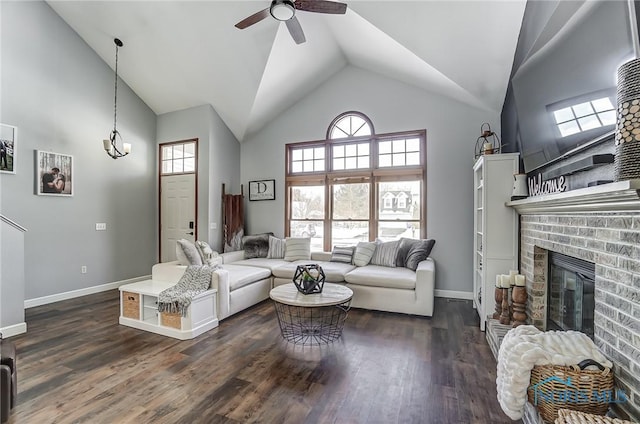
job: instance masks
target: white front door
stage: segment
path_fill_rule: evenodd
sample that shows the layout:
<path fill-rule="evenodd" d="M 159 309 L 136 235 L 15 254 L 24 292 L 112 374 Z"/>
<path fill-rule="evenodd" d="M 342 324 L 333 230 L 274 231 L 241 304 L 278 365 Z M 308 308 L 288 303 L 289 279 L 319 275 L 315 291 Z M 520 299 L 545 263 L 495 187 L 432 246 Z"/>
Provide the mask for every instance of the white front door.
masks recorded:
<path fill-rule="evenodd" d="M 160 231 L 160 262 L 172 261 L 176 259 L 175 248 L 177 240 L 186 239 L 194 242 L 196 238 L 196 217 L 195 213 L 196 207 L 196 174 L 168 175 L 161 176 L 160 191 L 161 200 L 160 205 L 161 226 Z"/>

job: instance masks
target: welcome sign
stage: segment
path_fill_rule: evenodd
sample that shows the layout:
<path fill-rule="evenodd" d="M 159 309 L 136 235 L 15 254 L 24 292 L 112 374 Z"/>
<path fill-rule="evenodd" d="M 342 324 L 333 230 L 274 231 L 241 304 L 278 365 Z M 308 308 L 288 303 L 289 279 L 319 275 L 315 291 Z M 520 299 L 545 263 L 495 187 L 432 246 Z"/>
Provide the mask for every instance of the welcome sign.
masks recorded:
<path fill-rule="evenodd" d="M 531 196 L 537 196 L 541 195 L 565 192 L 567 188 L 566 181 L 564 176 L 560 176 L 549 180 L 542 180 L 542 175 L 538 174 L 537 176 L 528 178 L 529 194 Z"/>

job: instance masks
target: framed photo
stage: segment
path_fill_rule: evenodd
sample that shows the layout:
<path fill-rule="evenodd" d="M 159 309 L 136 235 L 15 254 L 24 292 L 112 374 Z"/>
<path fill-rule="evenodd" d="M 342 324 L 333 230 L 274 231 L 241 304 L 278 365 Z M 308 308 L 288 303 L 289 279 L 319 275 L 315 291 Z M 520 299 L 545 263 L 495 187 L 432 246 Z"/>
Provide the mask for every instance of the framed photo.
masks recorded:
<path fill-rule="evenodd" d="M 275 179 L 267 180 L 249 181 L 249 201 L 271 200 L 275 200 Z"/>
<path fill-rule="evenodd" d="M 38 195 L 62 196 L 73 196 L 73 157 L 70 155 L 36 150 L 35 184 Z"/>
<path fill-rule="evenodd" d="M 10 173 L 15 174 L 16 172 L 15 168 L 17 151 L 17 127 L 0 123 L 0 172 L 5 173 Z"/>

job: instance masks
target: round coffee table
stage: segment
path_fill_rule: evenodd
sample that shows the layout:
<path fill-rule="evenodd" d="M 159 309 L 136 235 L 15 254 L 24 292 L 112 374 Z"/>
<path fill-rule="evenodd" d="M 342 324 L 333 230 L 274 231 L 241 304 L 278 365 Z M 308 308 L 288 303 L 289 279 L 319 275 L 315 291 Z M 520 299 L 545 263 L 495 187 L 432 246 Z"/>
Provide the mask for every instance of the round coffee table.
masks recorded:
<path fill-rule="evenodd" d="M 283 338 L 289 342 L 296 344 L 309 345 L 317 345 L 330 343 L 341 337 L 344 324 L 350 307 L 353 291 L 347 287 L 339 284 L 325 283 L 322 293 L 304 295 L 299 292 L 293 283 L 291 283 L 275 287 L 270 292 L 270 296 L 274 303 L 279 324 Z"/>

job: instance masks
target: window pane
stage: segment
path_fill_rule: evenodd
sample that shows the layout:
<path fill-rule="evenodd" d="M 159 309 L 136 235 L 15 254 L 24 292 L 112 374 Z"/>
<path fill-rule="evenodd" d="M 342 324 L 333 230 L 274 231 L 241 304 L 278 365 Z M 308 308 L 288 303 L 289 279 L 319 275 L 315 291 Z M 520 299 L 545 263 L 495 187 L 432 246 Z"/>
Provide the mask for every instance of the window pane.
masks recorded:
<path fill-rule="evenodd" d="M 303 162 L 303 171 L 306 172 L 313 172 L 313 161 L 311 160 L 306 160 L 304 161 Z"/>
<path fill-rule="evenodd" d="M 164 160 L 168 160 L 173 158 L 172 152 L 173 150 L 171 146 L 163 146 L 162 149 L 162 159 Z"/>
<path fill-rule="evenodd" d="M 370 150 L 370 146 L 369 143 L 362 143 L 358 145 L 358 155 L 369 155 Z"/>
<path fill-rule="evenodd" d="M 302 162 L 293 162 L 292 165 L 292 172 L 295 173 L 302 172 Z"/>
<path fill-rule="evenodd" d="M 357 167 L 360 169 L 366 168 L 365 169 L 370 167 L 369 164 L 369 156 L 361 156 L 357 158 L 358 163 Z"/>
<path fill-rule="evenodd" d="M 420 220 L 420 181 L 381 182 L 378 184 L 379 196 L 379 208 L 378 215 L 380 220 Z"/>
<path fill-rule="evenodd" d="M 406 142 L 406 151 L 409 152 L 418 152 L 420 149 L 420 144 L 419 139 L 415 138 L 413 139 L 408 139 Z"/>
<path fill-rule="evenodd" d="M 303 157 L 306 161 L 307 160 L 313 159 L 313 149 L 304 149 L 303 152 Z"/>
<path fill-rule="evenodd" d="M 419 221 L 394 221 L 392 222 L 379 222 L 378 233 L 378 238 L 383 241 L 388 241 L 397 240 L 401 238 L 405 238 L 420 239 Z"/>
<path fill-rule="evenodd" d="M 349 145 L 345 146 L 346 156 L 356 156 L 357 154 L 357 146 L 352 144 L 353 145 Z"/>
<path fill-rule="evenodd" d="M 316 159 L 323 159 L 325 150 L 324 148 L 315 148 L 314 150 L 314 154 Z"/>
<path fill-rule="evenodd" d="M 574 106 L 572 107 L 576 117 L 580 117 L 592 114 L 594 113 L 594 111 L 592 107 L 590 102 L 586 102 Z"/>
<path fill-rule="evenodd" d="M 380 154 L 392 153 L 391 152 L 391 142 L 389 141 L 383 141 L 378 144 L 378 149 Z"/>
<path fill-rule="evenodd" d="M 595 115 L 591 115 L 583 118 L 579 118 L 578 121 L 582 130 L 583 131 L 584 131 L 595 128 L 601 127 L 601 125 L 599 121 Z"/>
<path fill-rule="evenodd" d="M 314 161 L 314 170 L 317 171 L 324 171 L 324 163 L 325 163 L 323 159 L 318 159 Z"/>
<path fill-rule="evenodd" d="M 173 172 L 176 173 L 182 173 L 183 171 L 183 163 L 182 159 L 174 159 L 173 162 Z M 175 154 L 175 149 L 174 152 Z"/>
<path fill-rule="evenodd" d="M 387 155 L 380 155 L 379 158 L 379 167 L 389 167 L 392 165 L 391 162 L 391 155 L 385 154 Z"/>
<path fill-rule="evenodd" d="M 185 143 L 184 146 L 185 157 L 188 157 L 195 156 L 195 143 Z"/>
<path fill-rule="evenodd" d="M 311 240 L 311 251 L 323 251 L 323 221 L 293 221 L 292 219 L 290 226 L 290 231 L 291 237 L 309 237 Z"/>
<path fill-rule="evenodd" d="M 393 156 L 393 166 L 404 166 L 405 164 L 405 154 L 403 153 L 394 153 Z"/>
<path fill-rule="evenodd" d="M 332 235 L 331 246 L 353 246 L 362 241 L 369 241 L 369 226 L 367 221 L 358 221 L 354 222 L 352 221 L 346 222 L 342 221 L 332 222 Z"/>
<path fill-rule="evenodd" d="M 344 145 L 337 145 L 333 146 L 333 156 L 336 157 L 344 157 L 345 153 L 345 150 Z"/>
<path fill-rule="evenodd" d="M 614 110 L 606 112 L 598 113 L 598 115 L 603 125 L 615 125 L 616 121 L 616 114 Z"/>
<path fill-rule="evenodd" d="M 335 139 L 344 138 L 348 136 L 347 134 L 346 134 L 340 129 L 336 127 L 333 128 L 335 129 L 332 129 L 330 136 L 331 139 Z"/>
<path fill-rule="evenodd" d="M 184 156 L 183 147 L 182 143 L 178 145 L 174 145 L 173 148 L 173 157 L 174 159 L 181 158 Z"/>
<path fill-rule="evenodd" d="M 346 160 L 345 165 L 345 169 L 356 169 L 357 167 L 357 158 L 355 157 L 347 157 Z"/>
<path fill-rule="evenodd" d="M 607 111 L 610 110 L 614 109 L 610 99 L 607 97 L 603 98 L 592 101 L 593 106 L 597 112 Z"/>
<path fill-rule="evenodd" d="M 302 186 L 300 187 L 293 187 L 291 191 L 292 195 L 291 208 L 292 208 L 291 213 L 292 219 L 324 219 L 324 186 Z"/>
<path fill-rule="evenodd" d="M 336 170 L 343 170 L 344 168 L 344 160 L 343 158 L 333 159 L 333 169 Z"/>
<path fill-rule="evenodd" d="M 408 153 L 406 156 L 406 164 L 409 165 L 419 165 L 420 163 L 420 157 L 418 152 L 413 152 L 415 153 Z"/>
<path fill-rule="evenodd" d="M 366 136 L 371 135 L 371 129 L 368 124 L 365 123 L 365 124 L 356 131 L 353 135 L 356 136 Z"/>
<path fill-rule="evenodd" d="M 366 183 L 359 183 L 357 184 L 338 184 L 333 186 L 333 219 L 369 219 L 369 192 L 370 184 Z"/>
<path fill-rule="evenodd" d="M 575 118 L 573 112 L 570 107 L 568 108 L 561 109 L 559 110 L 554 112 L 554 116 L 556 123 L 559 123 L 571 120 Z"/>
<path fill-rule="evenodd" d="M 184 161 L 184 172 L 194 172 L 195 170 L 195 158 L 191 157 L 189 158 L 185 158 Z"/>
<path fill-rule="evenodd" d="M 351 135 L 351 121 L 350 116 L 347 116 L 339 121 L 336 126 L 339 129 L 343 132 L 346 136 Z"/>
<path fill-rule="evenodd" d="M 166 160 L 162 162 L 162 173 L 172 173 L 172 161 L 170 160 Z"/>
<path fill-rule="evenodd" d="M 292 151 L 292 160 L 294 161 L 298 161 L 302 160 L 302 150 L 298 149 Z"/>
<path fill-rule="evenodd" d="M 393 151 L 394 153 L 399 152 L 405 152 L 405 140 L 393 140 Z"/>
<path fill-rule="evenodd" d="M 576 121 L 571 121 L 561 124 L 559 124 L 558 127 L 561 133 L 562 137 L 568 136 L 574 134 L 579 133 L 580 131 Z"/>

